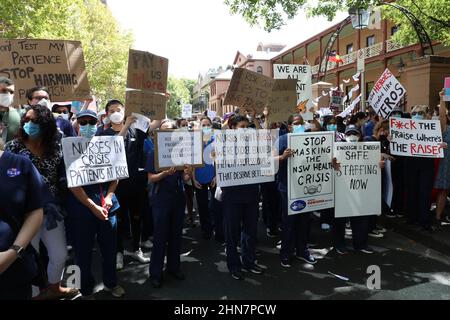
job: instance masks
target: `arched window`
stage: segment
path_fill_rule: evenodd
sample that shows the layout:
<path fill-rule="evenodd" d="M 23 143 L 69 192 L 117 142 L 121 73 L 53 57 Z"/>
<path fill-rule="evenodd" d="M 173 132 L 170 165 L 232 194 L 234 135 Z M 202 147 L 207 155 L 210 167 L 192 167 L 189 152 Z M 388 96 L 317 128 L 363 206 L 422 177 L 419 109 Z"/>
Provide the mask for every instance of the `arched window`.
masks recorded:
<path fill-rule="evenodd" d="M 262 66 L 258 66 L 257 69 L 257 73 L 262 74 L 263 74 L 263 70 Z"/>

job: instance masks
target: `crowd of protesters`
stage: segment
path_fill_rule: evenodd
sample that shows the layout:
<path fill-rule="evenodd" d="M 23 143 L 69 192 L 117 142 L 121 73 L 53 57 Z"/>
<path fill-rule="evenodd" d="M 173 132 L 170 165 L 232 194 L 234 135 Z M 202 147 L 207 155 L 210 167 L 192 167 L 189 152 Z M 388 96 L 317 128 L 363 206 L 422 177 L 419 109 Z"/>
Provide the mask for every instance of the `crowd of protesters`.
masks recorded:
<path fill-rule="evenodd" d="M 180 259 L 183 225 L 194 226 L 198 216 L 203 240 L 225 242 L 227 266 L 233 279 L 244 279 L 243 271 L 258 274 L 264 273 L 256 258 L 257 228 L 260 215 L 266 228 L 267 237 L 279 239 L 280 267 L 289 269 L 297 259 L 310 265 L 318 262 L 308 248 L 312 214 L 320 216 L 320 229 L 332 232 L 333 246 L 339 255 L 350 254 L 345 238 L 351 238 L 354 250 L 366 254 L 375 253 L 369 244 L 370 238 L 383 238 L 387 230 L 377 224 L 377 216 L 334 218 L 334 209 L 288 216 L 287 199 L 287 160 L 294 153 L 287 146 L 287 133 L 334 131 L 336 142 L 380 141 L 382 153 L 381 169 L 386 159 L 392 162 L 393 197 L 390 206 L 383 202 L 383 214 L 390 218 L 406 217 L 408 222 L 430 232 L 442 230 L 441 222 L 450 222 L 445 212 L 450 186 L 450 149 L 445 147 L 450 141 L 450 114 L 442 94 L 439 110 L 425 106 L 414 106 L 409 114 L 397 107 L 392 113 L 392 117 L 427 119 L 435 117 L 440 120 L 446 156 L 438 161 L 429 158 L 392 156 L 390 152 L 389 122 L 372 112 L 357 112 L 344 119 L 332 113 L 316 117 L 311 121 L 305 121 L 300 114 L 291 114 L 284 122 L 268 123 L 268 111 L 259 116 L 253 112 L 238 111 L 210 119 L 205 115 L 195 118 L 152 121 L 147 133 L 132 127 L 137 118 L 131 116 L 125 117 L 125 106 L 120 100 L 109 100 L 100 113 L 85 108 L 74 114 L 70 103 L 52 103 L 49 91 L 43 87 L 30 88 L 27 93 L 28 106 L 13 107 L 14 84 L 8 78 L 0 78 L 0 106 L 2 149 L 0 153 L 0 194 L 2 205 L 0 212 L 0 299 L 50 299 L 71 298 L 80 294 L 86 297 L 92 296 L 96 282 L 92 274 L 93 251 L 96 241 L 100 250 L 104 288 L 115 297 L 121 297 L 126 293 L 117 281 L 117 271 L 124 267 L 124 255 L 127 250 L 132 258 L 143 264 L 149 263 L 151 285 L 157 289 L 163 285 L 164 273 L 180 281 L 184 279 Z M 209 159 L 203 167 L 178 169 L 156 170 L 154 163 L 155 148 L 153 135 L 156 130 L 202 130 L 204 150 L 213 150 L 215 129 L 279 129 L 278 154 L 279 168 L 274 182 L 224 187 L 218 192 L 212 151 L 203 153 Z M 71 188 L 67 186 L 61 139 L 78 136 L 86 137 L 123 135 L 129 175 L 127 179 Z M 73 250 L 75 262 L 81 270 L 81 286 L 77 289 L 61 286 L 69 248 Z M 339 159 L 334 159 L 333 166 L 339 169 Z M 142 249 L 151 249 L 150 257 Z"/>

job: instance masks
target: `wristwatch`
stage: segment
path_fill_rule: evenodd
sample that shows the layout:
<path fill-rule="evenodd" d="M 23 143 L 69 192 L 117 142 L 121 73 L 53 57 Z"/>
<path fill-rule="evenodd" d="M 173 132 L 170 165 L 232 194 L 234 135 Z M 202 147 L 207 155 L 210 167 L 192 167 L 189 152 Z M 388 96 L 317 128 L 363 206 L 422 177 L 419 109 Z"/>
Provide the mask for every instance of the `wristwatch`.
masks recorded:
<path fill-rule="evenodd" d="M 16 252 L 16 254 L 18 258 L 22 258 L 23 252 L 24 252 L 24 248 L 20 246 L 16 245 L 13 245 L 9 248 L 15 250 Z"/>

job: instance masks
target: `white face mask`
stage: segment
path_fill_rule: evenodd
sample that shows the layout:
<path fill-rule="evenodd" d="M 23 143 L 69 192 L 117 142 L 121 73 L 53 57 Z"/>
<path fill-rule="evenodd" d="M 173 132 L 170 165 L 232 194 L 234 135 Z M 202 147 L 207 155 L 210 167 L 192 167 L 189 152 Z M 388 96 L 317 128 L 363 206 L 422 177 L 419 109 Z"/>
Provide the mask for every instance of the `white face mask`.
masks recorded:
<path fill-rule="evenodd" d="M 122 111 L 120 112 L 115 112 L 109 117 L 112 123 L 117 124 L 119 124 L 123 122 L 124 117 L 124 113 Z"/>
<path fill-rule="evenodd" d="M 349 135 L 351 136 L 347 136 L 346 139 L 347 142 L 357 142 L 359 141 L 359 137 L 354 135 Z"/>
<path fill-rule="evenodd" d="M 105 117 L 102 121 L 103 124 L 105 125 L 109 125 L 111 121 L 108 117 Z"/>
<path fill-rule="evenodd" d="M 13 95 L 10 93 L 1 93 L 0 96 L 0 106 L 5 107 L 10 107 L 12 105 L 13 101 Z"/>
<path fill-rule="evenodd" d="M 50 101 L 51 100 L 46 99 L 42 99 L 37 103 L 40 105 L 46 107 L 50 110 L 52 109 L 52 105 Z"/>
<path fill-rule="evenodd" d="M 63 113 L 62 112 L 61 117 L 65 120 L 69 120 L 69 114 Z"/>

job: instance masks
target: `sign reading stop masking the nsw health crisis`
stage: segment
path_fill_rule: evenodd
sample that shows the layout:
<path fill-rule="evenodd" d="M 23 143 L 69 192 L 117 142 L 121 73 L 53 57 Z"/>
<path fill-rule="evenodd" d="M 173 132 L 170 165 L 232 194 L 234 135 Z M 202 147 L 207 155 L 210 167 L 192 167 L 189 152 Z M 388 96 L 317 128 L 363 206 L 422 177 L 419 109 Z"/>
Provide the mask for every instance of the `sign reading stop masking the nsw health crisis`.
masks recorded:
<path fill-rule="evenodd" d="M 381 147 L 379 142 L 362 142 L 350 143 L 334 143 L 334 156 L 340 164 L 340 169 L 335 174 L 335 218 L 374 215 L 381 215 L 381 169 L 379 165 L 381 155 L 380 151 Z"/>
<path fill-rule="evenodd" d="M 419 120 L 396 118 L 389 118 L 391 142 L 390 147 L 391 154 L 395 155 L 415 157 L 444 158 L 444 153 L 443 149 L 440 145 L 443 141 L 441 128 L 439 120 Z"/>
<path fill-rule="evenodd" d="M 334 207 L 334 170 L 332 167 L 332 157 L 334 138 L 334 132 L 322 132 L 318 133 L 288 134 L 288 148 L 293 149 L 293 156 L 288 159 L 288 214 L 291 215 Z"/>

